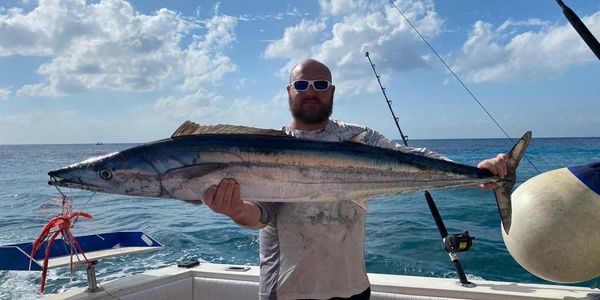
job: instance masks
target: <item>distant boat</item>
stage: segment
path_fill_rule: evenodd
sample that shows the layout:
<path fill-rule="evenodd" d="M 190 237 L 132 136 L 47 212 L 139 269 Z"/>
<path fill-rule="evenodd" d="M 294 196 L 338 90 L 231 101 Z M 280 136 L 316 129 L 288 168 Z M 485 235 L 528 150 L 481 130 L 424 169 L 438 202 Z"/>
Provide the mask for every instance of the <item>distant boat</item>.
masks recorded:
<path fill-rule="evenodd" d="M 96 145 L 103 145 L 103 143 L 101 142 L 97 142 Z"/>

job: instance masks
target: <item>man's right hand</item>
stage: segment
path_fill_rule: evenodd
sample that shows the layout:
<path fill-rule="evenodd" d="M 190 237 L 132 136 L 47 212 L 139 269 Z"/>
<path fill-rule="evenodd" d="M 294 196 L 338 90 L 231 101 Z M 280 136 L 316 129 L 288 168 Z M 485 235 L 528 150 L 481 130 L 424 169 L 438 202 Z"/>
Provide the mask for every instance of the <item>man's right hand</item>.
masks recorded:
<path fill-rule="evenodd" d="M 257 229 L 265 226 L 260 222 L 261 212 L 260 208 L 255 203 L 248 201 L 242 201 L 240 194 L 240 185 L 233 179 L 227 179 L 222 179 L 218 186 L 212 186 L 205 192 L 204 201 L 208 207 L 214 211 L 225 215 L 231 218 L 235 222 L 248 228 L 253 228 Z"/>
<path fill-rule="evenodd" d="M 235 220 L 239 217 L 243 209 L 243 203 L 240 197 L 240 185 L 233 179 L 226 178 L 221 180 L 220 184 L 217 186 L 214 185 L 209 188 L 205 194 L 204 201 L 213 211 L 226 215 Z"/>

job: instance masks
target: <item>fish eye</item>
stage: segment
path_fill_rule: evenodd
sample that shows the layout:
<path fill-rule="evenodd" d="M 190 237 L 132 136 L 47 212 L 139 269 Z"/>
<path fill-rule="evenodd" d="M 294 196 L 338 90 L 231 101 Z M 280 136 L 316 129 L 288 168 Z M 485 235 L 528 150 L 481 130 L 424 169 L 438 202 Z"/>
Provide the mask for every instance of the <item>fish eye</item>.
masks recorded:
<path fill-rule="evenodd" d="M 106 169 L 101 169 L 98 173 L 99 177 L 105 180 L 110 180 L 108 179 L 112 178 L 112 172 L 110 170 Z"/>

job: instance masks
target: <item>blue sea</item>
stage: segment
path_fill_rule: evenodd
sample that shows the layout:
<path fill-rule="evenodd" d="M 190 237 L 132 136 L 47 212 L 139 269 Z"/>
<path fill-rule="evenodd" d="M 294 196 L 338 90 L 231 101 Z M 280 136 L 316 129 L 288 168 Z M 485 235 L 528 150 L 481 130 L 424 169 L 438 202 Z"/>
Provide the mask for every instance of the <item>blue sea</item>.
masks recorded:
<path fill-rule="evenodd" d="M 121 231 L 144 231 L 166 246 L 161 251 L 102 260 L 96 267 L 98 280 L 101 282 L 175 264 L 184 259 L 194 258 L 210 262 L 258 265 L 258 232 L 240 228 L 227 218 L 213 212 L 203 205 L 195 205 L 176 200 L 120 196 L 63 189 L 72 200 L 75 209 L 93 214 L 94 220 L 79 220 L 73 230 L 76 235 Z M 34 241 L 47 221 L 60 212 L 61 208 L 52 200 L 60 196 L 57 190 L 47 184 L 47 172 L 84 159 L 132 147 L 135 144 L 77 144 L 73 145 L 0 145 L 0 245 Z M 378 198 L 370 202 L 366 232 L 366 264 L 368 272 L 436 277 L 458 278 L 444 248 L 422 193 Z M 518 265 L 507 251 L 501 237 L 500 224 L 493 193 L 474 189 L 434 190 L 433 195 L 450 234 L 466 231 L 477 238 L 471 251 L 460 253 L 461 262 L 469 278 L 473 280 L 479 279 L 536 283 L 549 283 L 530 274 Z M 587 164 L 600 161 L 600 138 L 535 138 L 527 151 L 527 157 L 542 172 L 562 167 Z M 458 162 L 474 165 L 481 160 L 509 150 L 513 144 L 505 139 L 461 139 L 457 140 L 416 140 L 410 142 L 412 146 L 426 146 Z M 0 271 L 0 299 L 27 299 L 38 297 L 41 276 L 39 272 Z M 46 293 L 58 293 L 75 286 L 86 286 L 85 270 L 80 269 L 71 277 L 68 268 L 49 270 Z M 520 183 L 538 173 L 527 161 L 522 161 L 517 174 Z M 600 284 L 599 278 L 576 285 L 594 287 Z"/>

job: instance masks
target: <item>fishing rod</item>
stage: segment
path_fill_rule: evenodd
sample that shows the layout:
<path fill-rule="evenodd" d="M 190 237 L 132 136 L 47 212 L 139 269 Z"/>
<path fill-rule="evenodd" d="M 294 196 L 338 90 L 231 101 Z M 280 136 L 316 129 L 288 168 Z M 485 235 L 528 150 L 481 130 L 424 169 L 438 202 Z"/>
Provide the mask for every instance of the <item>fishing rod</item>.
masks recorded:
<path fill-rule="evenodd" d="M 467 251 L 472 247 L 472 241 L 476 237 L 470 237 L 467 230 L 463 233 L 449 235 L 442 218 L 431 194 L 427 191 L 425 191 L 425 197 L 429 208 L 444 244 L 445 249 L 449 254 L 450 259 L 454 266 L 459 277 L 460 283 L 464 286 L 471 287 L 475 284 L 469 282 L 461 265 L 457 253 Z M 387 96 L 386 91 L 381 82 L 380 77 L 377 73 L 375 67 L 369 55 L 369 51 L 365 53 L 365 55 L 369 61 L 373 70 L 393 118 L 397 128 L 402 138 L 404 145 L 408 147 L 407 138 L 402 131 L 399 124 L 399 119 L 395 114 L 391 105 L 391 101 Z"/>
<path fill-rule="evenodd" d="M 393 110 L 391 105 L 392 101 L 388 99 L 386 92 L 386 90 L 383 86 L 381 82 L 380 77 L 377 73 L 375 69 L 375 64 L 373 64 L 370 58 L 369 53 L 370 52 L 366 52 L 365 54 L 368 59 L 375 74 L 378 82 L 391 113 L 401 137 L 404 144 L 404 145 L 408 147 L 407 138 L 409 137 L 404 135 L 399 125 L 399 119 L 395 114 Z"/>
<path fill-rule="evenodd" d="M 572 9 L 567 6 L 562 0 L 556 0 L 557 4 L 562 8 L 563 13 L 567 19 L 570 23 L 593 52 L 597 57 L 600 61 L 600 44 L 598 41 L 581 20 L 575 13 Z"/>

